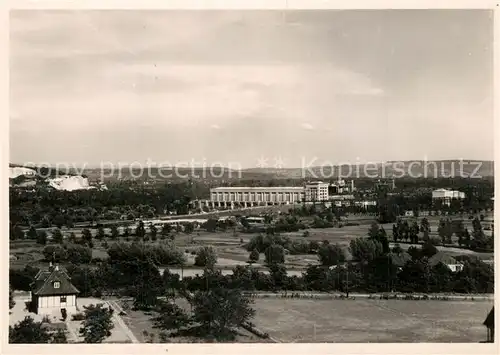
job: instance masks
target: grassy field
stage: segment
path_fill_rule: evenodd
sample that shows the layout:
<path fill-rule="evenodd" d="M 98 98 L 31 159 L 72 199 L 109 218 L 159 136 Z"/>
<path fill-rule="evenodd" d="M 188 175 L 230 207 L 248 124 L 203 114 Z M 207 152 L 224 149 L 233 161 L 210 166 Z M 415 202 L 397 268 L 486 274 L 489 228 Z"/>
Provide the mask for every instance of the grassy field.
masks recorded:
<path fill-rule="evenodd" d="M 361 300 L 310 300 L 288 299 L 264 299 L 255 299 L 256 316 L 254 322 L 257 327 L 283 342 L 402 342 L 480 342 L 486 340 L 486 330 L 482 323 L 493 305 L 493 302 L 451 301 Z"/>

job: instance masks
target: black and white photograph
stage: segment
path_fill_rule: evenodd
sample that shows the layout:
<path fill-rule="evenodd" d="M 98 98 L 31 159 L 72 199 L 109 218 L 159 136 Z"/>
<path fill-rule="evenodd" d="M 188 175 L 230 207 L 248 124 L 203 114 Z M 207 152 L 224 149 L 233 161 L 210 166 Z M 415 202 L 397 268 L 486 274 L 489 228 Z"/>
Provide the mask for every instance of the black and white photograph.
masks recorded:
<path fill-rule="evenodd" d="M 382 343 L 495 343 L 494 300 L 494 8 L 486 9 L 13 9 L 9 12 L 8 43 L 8 241 L 9 288 L 8 339 L 9 344 L 169 344 Z"/>

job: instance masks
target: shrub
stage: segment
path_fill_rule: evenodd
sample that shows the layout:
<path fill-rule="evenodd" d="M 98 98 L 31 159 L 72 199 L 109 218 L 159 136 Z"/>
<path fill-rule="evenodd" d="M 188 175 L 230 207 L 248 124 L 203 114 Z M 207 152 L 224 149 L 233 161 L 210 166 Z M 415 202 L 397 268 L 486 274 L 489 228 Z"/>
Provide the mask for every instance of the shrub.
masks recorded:
<path fill-rule="evenodd" d="M 83 321 L 85 319 L 85 315 L 82 313 L 76 313 L 71 316 L 72 321 Z"/>
<path fill-rule="evenodd" d="M 214 249 L 211 247 L 204 247 L 200 249 L 199 249 L 196 255 L 195 260 L 195 264 L 196 266 L 207 267 L 214 267 L 217 262 L 217 256 Z"/>

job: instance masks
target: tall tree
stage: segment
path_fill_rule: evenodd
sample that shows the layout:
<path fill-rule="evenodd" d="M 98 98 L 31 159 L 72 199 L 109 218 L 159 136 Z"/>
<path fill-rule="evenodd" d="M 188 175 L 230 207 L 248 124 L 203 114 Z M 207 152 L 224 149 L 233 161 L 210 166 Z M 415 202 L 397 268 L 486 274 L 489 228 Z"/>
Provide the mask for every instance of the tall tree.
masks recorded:
<path fill-rule="evenodd" d="M 58 228 L 53 232 L 52 236 L 53 240 L 54 243 L 61 244 L 63 243 L 63 235 L 60 229 Z"/>
<path fill-rule="evenodd" d="M 153 327 L 168 331 L 177 330 L 188 326 L 192 324 L 192 321 L 190 317 L 183 308 L 179 307 L 177 304 L 166 301 L 161 301 L 160 306 L 159 304 L 157 315 L 152 319 L 153 323 Z"/>
<path fill-rule="evenodd" d="M 157 240 L 158 229 L 157 228 L 153 223 L 150 227 L 150 232 L 151 238 L 153 241 Z"/>
<path fill-rule="evenodd" d="M 337 265 L 345 261 L 346 257 L 344 251 L 339 244 L 326 244 L 328 245 L 322 244 L 318 251 L 318 256 L 320 261 L 323 266 L 330 266 Z"/>
<path fill-rule="evenodd" d="M 214 268 L 216 263 L 217 263 L 217 256 L 215 251 L 212 247 L 208 246 L 207 246 L 200 248 L 197 252 L 195 259 L 195 265 L 198 266 L 204 267 L 209 269 L 213 269 Z"/>
<path fill-rule="evenodd" d="M 47 234 L 45 230 L 42 230 L 37 233 L 37 244 L 46 245 L 48 237 L 47 238 Z"/>
<path fill-rule="evenodd" d="M 84 228 L 81 233 L 82 233 L 82 239 L 83 243 L 90 246 L 91 244 L 92 246 L 92 234 L 90 230 L 86 228 Z"/>
<path fill-rule="evenodd" d="M 163 225 L 161 231 L 161 235 L 164 236 L 166 236 L 171 232 L 172 228 L 170 224 L 166 223 L 164 224 Z"/>
<path fill-rule="evenodd" d="M 15 327 L 9 326 L 9 343 L 31 344 L 34 343 L 50 343 L 51 337 L 47 330 L 42 328 L 42 322 L 35 322 L 33 318 L 27 315 L 23 320 L 13 326 Z"/>
<path fill-rule="evenodd" d="M 88 306 L 84 306 L 84 312 L 85 318 L 79 331 L 84 338 L 85 343 L 101 343 L 103 340 L 111 335 L 111 331 L 114 327 L 113 320 L 112 322 L 113 309 L 104 307 L 103 303 L 95 305 L 93 304 Z"/>
<path fill-rule="evenodd" d="M 134 307 L 143 310 L 148 310 L 157 305 L 158 297 L 163 290 L 163 281 L 157 266 L 148 261 L 135 261 L 130 263 L 129 267 L 134 268 L 134 271 L 129 270 L 128 274 L 135 275 L 133 283 Z"/>
<path fill-rule="evenodd" d="M 377 241 L 364 238 L 358 238 L 350 241 L 350 251 L 354 259 L 358 260 L 365 263 L 370 261 L 383 254 L 383 247 L 381 243 Z"/>
<path fill-rule="evenodd" d="M 15 306 L 16 302 L 14 301 L 13 292 L 13 291 L 9 283 L 9 309 L 11 309 Z"/>
<path fill-rule="evenodd" d="M 249 255 L 249 262 L 251 263 L 255 263 L 259 260 L 260 256 L 259 250 L 255 249 L 254 250 L 253 249 Z"/>
<path fill-rule="evenodd" d="M 285 261 L 285 252 L 283 246 L 276 244 L 271 244 L 270 246 L 266 248 L 264 252 L 265 256 L 265 260 L 266 264 L 283 264 Z"/>
<path fill-rule="evenodd" d="M 27 234 L 28 239 L 32 240 L 36 240 L 38 236 L 36 229 L 35 230 L 34 226 L 31 226 Z"/>
<path fill-rule="evenodd" d="M 146 233 L 144 223 L 141 219 L 141 221 L 139 221 L 137 226 L 136 229 L 136 233 L 135 233 L 138 238 L 144 240 L 145 238 Z"/>
<path fill-rule="evenodd" d="M 96 238 L 97 239 L 102 241 L 102 240 L 106 238 L 106 235 L 103 227 L 101 226 L 100 226 L 97 231 Z"/>
<path fill-rule="evenodd" d="M 111 228 L 111 239 L 114 240 L 118 240 L 120 235 L 118 228 L 116 225 L 112 225 Z"/>
<path fill-rule="evenodd" d="M 192 300 L 193 312 L 193 319 L 200 324 L 205 331 L 219 339 L 230 339 L 234 338 L 234 329 L 244 323 L 249 321 L 255 314 L 255 310 L 251 307 L 252 303 L 251 299 L 244 296 L 240 290 L 236 289 L 217 288 L 213 288 L 206 291 L 200 291 L 195 294 Z"/>

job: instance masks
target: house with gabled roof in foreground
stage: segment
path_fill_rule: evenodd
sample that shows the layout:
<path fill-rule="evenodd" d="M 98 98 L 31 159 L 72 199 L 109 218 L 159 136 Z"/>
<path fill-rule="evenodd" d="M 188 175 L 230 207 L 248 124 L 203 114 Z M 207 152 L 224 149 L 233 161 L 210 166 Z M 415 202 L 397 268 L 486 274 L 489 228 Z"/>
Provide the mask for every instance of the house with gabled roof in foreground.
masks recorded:
<path fill-rule="evenodd" d="M 81 292 L 71 283 L 71 279 L 65 269 L 58 266 L 53 266 L 51 262 L 48 270 L 40 270 L 35 277 L 35 281 L 31 285 L 31 307 L 32 311 L 38 314 L 51 314 L 65 309 L 67 313 L 73 313 L 77 312 L 77 295 Z"/>

